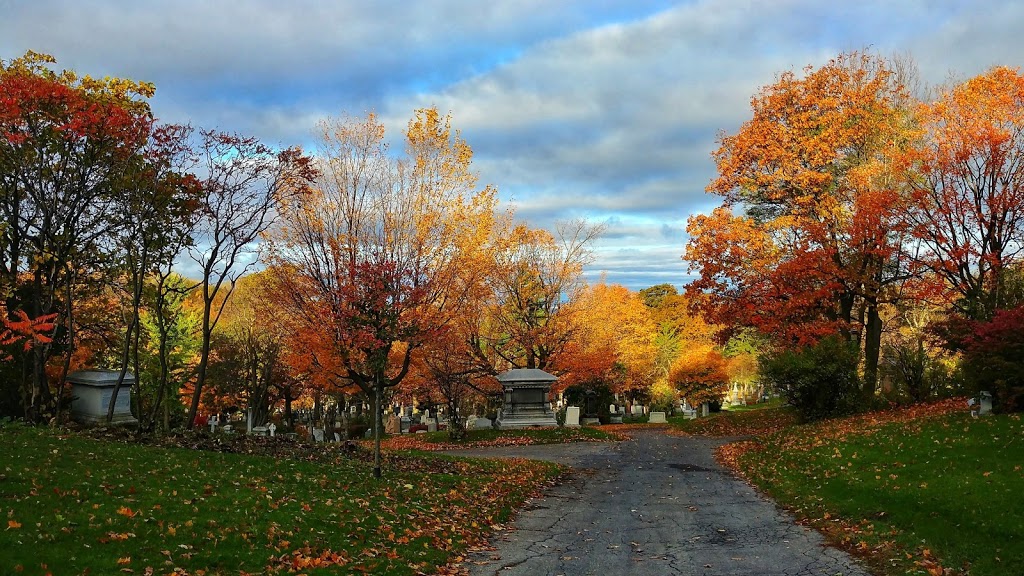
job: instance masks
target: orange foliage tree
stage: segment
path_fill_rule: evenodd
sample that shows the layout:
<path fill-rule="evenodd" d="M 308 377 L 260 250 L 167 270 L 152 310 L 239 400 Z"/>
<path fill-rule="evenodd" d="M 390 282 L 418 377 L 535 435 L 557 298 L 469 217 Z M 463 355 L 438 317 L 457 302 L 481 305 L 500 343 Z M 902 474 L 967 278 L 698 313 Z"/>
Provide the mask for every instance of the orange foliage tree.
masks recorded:
<path fill-rule="evenodd" d="M 9 311 L 21 310 L 34 320 L 56 314 L 55 323 L 69 328 L 77 274 L 102 258 L 112 213 L 119 213 L 118 196 L 151 131 L 152 119 L 145 99 L 153 94 L 153 85 L 116 78 L 95 79 L 69 71 L 55 72 L 48 67 L 55 62 L 50 56 L 30 52 L 13 61 L 0 61 L 0 181 L 0 295 Z M 30 350 L 19 354 L 23 369 L 4 375 L 3 382 L 18 385 L 22 415 L 30 421 L 39 421 L 55 406 L 46 367 L 55 351 L 52 343 L 37 342 Z"/>
<path fill-rule="evenodd" d="M 728 362 L 716 347 L 706 344 L 686 347 L 671 366 L 668 377 L 669 382 L 688 403 L 695 406 L 707 402 L 720 402 L 728 390 L 729 379 Z"/>
<path fill-rule="evenodd" d="M 473 340 L 480 360 L 497 371 L 506 367 L 523 368 L 554 369 L 554 361 L 566 350 L 578 325 L 568 304 L 576 299 L 583 288 L 582 269 L 591 259 L 590 244 L 602 233 L 603 227 L 577 220 L 560 223 L 554 235 L 546 231 L 517 226 L 494 244 L 486 278 L 490 296 L 485 317 L 481 317 Z"/>
<path fill-rule="evenodd" d="M 450 120 L 432 108 L 417 111 L 406 131 L 406 155 L 399 159 L 390 154 L 384 141 L 384 127 L 372 114 L 364 120 L 331 121 L 322 123 L 317 164 L 320 173 L 311 186 L 283 206 L 280 224 L 268 235 L 270 254 L 286 305 L 311 325 L 317 325 L 336 354 L 340 377 L 355 384 L 373 400 L 378 441 L 384 394 L 400 384 L 410 370 L 413 352 L 447 323 L 469 284 L 461 279 L 473 269 L 463 264 L 490 237 L 497 194 L 491 188 L 477 189 L 470 148 L 450 126 Z M 377 441 L 374 475 L 380 475 L 379 445 Z"/>
<path fill-rule="evenodd" d="M 898 181 L 893 176 L 893 153 L 908 142 L 908 96 L 899 75 L 885 59 L 858 53 L 843 54 L 818 69 L 808 68 L 802 78 L 789 71 L 752 99 L 753 116 L 736 134 L 724 137 L 714 156 L 719 174 L 707 190 L 723 197 L 725 203 L 711 214 L 691 217 L 688 228 L 691 239 L 684 256 L 701 275 L 689 288 L 691 293 L 704 295 L 697 303 L 712 322 L 734 327 L 751 326 L 784 342 L 810 342 L 836 331 L 855 341 L 863 334 L 866 394 L 874 391 L 882 328 L 879 306 L 897 296 L 894 287 L 906 277 L 906 264 L 901 248 L 907 235 L 901 219 L 904 204 Z"/>
<path fill-rule="evenodd" d="M 1019 260 L 1024 246 L 1024 76 L 1018 70 L 997 67 L 950 89 L 944 90 L 934 102 L 922 104 L 919 109 L 921 131 L 915 145 L 904 156 L 913 203 L 908 213 L 914 237 L 922 247 L 918 263 L 931 273 L 924 278 L 937 280 L 930 285 L 961 313 L 972 319 L 989 320 L 995 310 L 1007 306 L 1006 270 Z"/>
<path fill-rule="evenodd" d="M 656 377 L 655 325 L 650 312 L 639 295 L 620 285 L 607 285 L 603 281 L 585 289 L 571 305 L 577 326 L 570 349 L 556 361 L 557 371 L 564 373 L 558 384 L 566 386 L 591 381 L 603 381 L 616 393 L 647 392 Z"/>

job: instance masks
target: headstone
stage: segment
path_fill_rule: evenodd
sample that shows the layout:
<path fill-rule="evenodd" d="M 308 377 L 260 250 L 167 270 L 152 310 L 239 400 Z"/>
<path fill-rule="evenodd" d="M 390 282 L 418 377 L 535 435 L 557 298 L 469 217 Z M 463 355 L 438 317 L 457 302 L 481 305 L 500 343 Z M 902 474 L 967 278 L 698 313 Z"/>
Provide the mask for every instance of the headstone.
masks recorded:
<path fill-rule="evenodd" d="M 639 415 L 643 415 L 644 411 L 644 407 L 643 406 L 638 404 L 634 404 L 631 408 L 631 414 L 635 416 Z"/>
<path fill-rule="evenodd" d="M 992 412 L 992 394 L 987 391 L 982 391 L 979 396 L 979 400 L 978 415 L 984 415 L 988 414 Z"/>
<path fill-rule="evenodd" d="M 610 415 L 610 424 L 623 424 L 623 417 L 622 413 L 614 413 Z"/>
<path fill-rule="evenodd" d="M 219 416 L 216 414 L 209 418 L 208 422 L 210 426 L 210 432 L 214 434 L 219 423 Z"/>
<path fill-rule="evenodd" d="M 267 427 L 260 426 L 252 427 L 251 434 L 258 436 L 267 436 L 269 431 Z"/>
<path fill-rule="evenodd" d="M 324 442 L 324 429 L 318 428 L 312 428 L 312 435 L 315 442 L 319 443 Z"/>
<path fill-rule="evenodd" d="M 701 404 L 701 416 L 703 417 L 707 417 L 709 413 L 709 406 L 707 402 Z"/>
<path fill-rule="evenodd" d="M 385 432 L 389 434 L 401 434 L 401 420 L 396 416 L 390 413 L 385 423 Z"/>
<path fill-rule="evenodd" d="M 335 442 L 341 443 L 341 437 L 340 433 L 336 432 L 334 432 L 334 436 Z"/>
<path fill-rule="evenodd" d="M 434 432 L 438 431 L 438 422 L 436 418 L 427 418 L 426 422 L 428 427 L 427 432 Z"/>
<path fill-rule="evenodd" d="M 400 420 L 400 427 L 401 433 L 408 433 L 409 429 L 411 425 L 411 418 L 403 416 Z"/>
<path fill-rule="evenodd" d="M 275 424 L 271 423 L 268 427 L 268 429 L 270 437 L 274 437 L 275 435 L 276 428 L 277 428 Z"/>
<path fill-rule="evenodd" d="M 68 375 L 67 380 L 71 385 L 72 402 L 71 407 L 71 415 L 77 421 L 85 423 L 105 423 L 110 399 L 113 395 L 120 372 L 104 370 L 87 370 L 74 372 Z M 135 382 L 135 377 L 130 373 L 126 373 L 114 402 L 113 424 L 133 424 L 138 422 L 131 412 L 130 394 L 132 386 Z"/>
<path fill-rule="evenodd" d="M 682 412 L 684 419 L 697 419 L 697 411 L 691 408 L 687 408 L 682 410 Z"/>
<path fill-rule="evenodd" d="M 468 416 L 465 422 L 465 428 L 467 431 L 476 428 L 476 418 L 477 418 L 475 414 Z"/>
<path fill-rule="evenodd" d="M 609 407 L 609 413 L 614 414 L 618 413 L 617 412 L 617 408 L 616 404 L 610 404 Z"/>
<path fill-rule="evenodd" d="M 493 429 L 493 423 L 490 419 L 484 418 L 476 418 L 474 427 L 478 429 Z"/>
<path fill-rule="evenodd" d="M 567 427 L 580 427 L 580 407 L 574 406 L 570 406 L 566 408 L 566 414 L 564 426 Z"/>
<path fill-rule="evenodd" d="M 225 434 L 233 434 L 233 425 L 229 424 L 225 424 L 222 428 L 222 432 Z"/>
<path fill-rule="evenodd" d="M 652 424 L 660 424 L 667 423 L 666 413 L 661 411 L 651 411 L 648 422 Z"/>

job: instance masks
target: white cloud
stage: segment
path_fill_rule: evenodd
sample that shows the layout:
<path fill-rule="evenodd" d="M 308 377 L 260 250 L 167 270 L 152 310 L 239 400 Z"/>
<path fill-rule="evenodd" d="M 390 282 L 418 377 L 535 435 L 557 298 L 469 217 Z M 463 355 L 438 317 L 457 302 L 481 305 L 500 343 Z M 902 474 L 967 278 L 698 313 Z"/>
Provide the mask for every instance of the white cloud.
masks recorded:
<path fill-rule="evenodd" d="M 702 191 L 715 172 L 710 156 L 718 131 L 734 132 L 749 115 L 749 97 L 784 71 L 822 63 L 840 51 L 869 48 L 885 53 L 910 52 L 927 82 L 941 82 L 951 70 L 968 77 L 994 64 L 1024 65 L 1024 42 L 1018 28 L 1024 17 L 1024 4 L 1008 1 L 979 4 L 963 0 L 821 2 L 817 0 L 567 1 L 526 0 L 483 3 L 476 0 L 284 2 L 145 2 L 45 0 L 2 3 L 0 58 L 13 58 L 30 48 L 55 54 L 62 65 L 96 75 L 111 74 L 155 81 L 159 90 L 153 106 L 162 118 L 254 134 L 275 144 L 307 143 L 319 117 L 346 112 L 358 116 L 375 109 L 397 136 L 415 107 L 434 105 L 452 112 L 454 124 L 473 147 L 483 182 L 496 185 L 532 225 L 550 227 L 556 219 L 577 216 L 615 223 L 597 247 L 597 261 L 588 274 L 607 269 L 610 280 L 638 288 L 663 281 L 686 282 L 681 231 L 689 214 L 708 211 L 716 200 Z"/>

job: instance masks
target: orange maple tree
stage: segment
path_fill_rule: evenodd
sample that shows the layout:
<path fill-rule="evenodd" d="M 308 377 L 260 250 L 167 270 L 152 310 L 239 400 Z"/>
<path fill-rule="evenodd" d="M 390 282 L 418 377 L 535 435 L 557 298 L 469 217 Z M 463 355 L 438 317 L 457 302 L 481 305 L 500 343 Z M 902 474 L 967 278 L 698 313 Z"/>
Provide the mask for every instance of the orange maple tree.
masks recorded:
<path fill-rule="evenodd" d="M 914 145 L 903 155 L 913 202 L 908 214 L 914 237 L 923 247 L 917 263 L 932 274 L 924 275 L 930 294 L 939 296 L 969 318 L 981 320 L 990 319 L 996 309 L 1007 306 L 1006 274 L 1008 266 L 1019 261 L 1024 245 L 1024 76 L 1017 70 L 1005 67 L 995 67 L 985 73 L 942 92 L 934 102 L 920 104 L 920 131 Z"/>
<path fill-rule="evenodd" d="M 905 276 L 901 249 L 906 232 L 900 224 L 902 200 L 897 182 L 892 176 L 892 152 L 907 142 L 908 97 L 899 76 L 887 60 L 857 52 L 839 56 L 818 69 L 808 68 L 802 78 L 788 71 L 752 99 L 753 117 L 735 134 L 721 138 L 721 147 L 713 154 L 719 174 L 707 190 L 723 197 L 723 205 L 709 215 L 692 216 L 687 229 L 691 237 L 684 257 L 701 276 L 688 288 L 710 320 L 728 327 L 752 326 L 787 343 L 807 343 L 837 331 L 854 340 L 863 333 L 868 387 L 873 391 L 883 324 L 878 307 L 896 296 L 892 287 Z"/>

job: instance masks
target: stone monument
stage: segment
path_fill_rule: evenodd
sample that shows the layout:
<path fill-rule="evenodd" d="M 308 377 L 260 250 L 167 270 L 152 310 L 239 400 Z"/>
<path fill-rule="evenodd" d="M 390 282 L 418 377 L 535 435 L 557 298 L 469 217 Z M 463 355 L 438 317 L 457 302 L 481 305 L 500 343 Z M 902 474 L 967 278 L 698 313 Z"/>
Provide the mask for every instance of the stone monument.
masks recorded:
<path fill-rule="evenodd" d="M 496 421 L 497 427 L 501 429 L 523 428 L 537 426 L 557 426 L 557 421 L 548 399 L 551 386 L 558 378 L 540 369 L 513 369 L 500 374 L 497 378 L 503 389 L 503 405 Z"/>
<path fill-rule="evenodd" d="M 72 419 L 84 423 L 105 423 L 110 399 L 113 395 L 120 372 L 109 370 L 85 370 L 73 372 L 67 376 L 67 381 L 72 385 L 71 390 L 72 397 L 71 410 Z M 126 373 L 115 400 L 112 424 L 137 424 L 138 422 L 131 412 L 131 388 L 135 381 L 134 374 Z"/>

